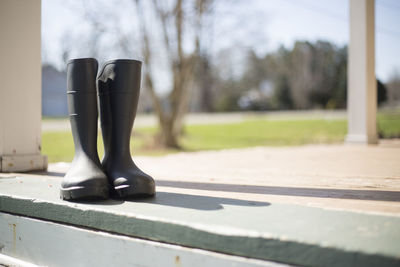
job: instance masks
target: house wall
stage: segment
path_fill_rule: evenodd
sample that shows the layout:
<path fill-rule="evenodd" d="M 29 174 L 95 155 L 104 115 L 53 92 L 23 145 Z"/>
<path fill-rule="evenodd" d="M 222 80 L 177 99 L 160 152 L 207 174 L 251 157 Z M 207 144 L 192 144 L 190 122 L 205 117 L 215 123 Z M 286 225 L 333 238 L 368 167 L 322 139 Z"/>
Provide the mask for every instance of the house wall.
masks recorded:
<path fill-rule="evenodd" d="M 59 117 L 64 117 L 68 115 L 68 111 L 66 89 L 66 73 L 59 71 L 52 66 L 44 65 L 42 68 L 42 116 Z"/>

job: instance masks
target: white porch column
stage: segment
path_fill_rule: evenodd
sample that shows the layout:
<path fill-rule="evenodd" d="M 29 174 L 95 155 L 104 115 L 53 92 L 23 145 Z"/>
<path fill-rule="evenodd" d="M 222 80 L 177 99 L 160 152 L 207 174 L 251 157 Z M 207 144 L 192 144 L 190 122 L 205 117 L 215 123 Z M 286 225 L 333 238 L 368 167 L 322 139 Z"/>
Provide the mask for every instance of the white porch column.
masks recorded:
<path fill-rule="evenodd" d="M 41 154 L 41 0 L 0 0 L 0 34 L 1 38 L 0 45 L 0 161 L 0 172 L 12 172 L 47 169 L 47 158 Z"/>
<path fill-rule="evenodd" d="M 377 133 L 376 117 L 377 109 L 377 91 L 375 73 L 375 20 L 374 16 L 375 0 L 350 0 L 350 36 L 348 56 L 348 98 L 347 102 L 348 124 L 348 132 L 346 142 L 372 144 L 378 142 Z"/>

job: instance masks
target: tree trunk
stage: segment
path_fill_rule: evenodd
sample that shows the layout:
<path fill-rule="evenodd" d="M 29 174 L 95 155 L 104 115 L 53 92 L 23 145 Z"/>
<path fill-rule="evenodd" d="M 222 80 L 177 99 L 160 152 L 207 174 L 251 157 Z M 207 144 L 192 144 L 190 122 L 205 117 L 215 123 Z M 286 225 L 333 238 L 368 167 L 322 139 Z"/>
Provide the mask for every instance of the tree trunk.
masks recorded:
<path fill-rule="evenodd" d="M 146 67 L 145 72 L 145 85 L 150 92 L 154 108 L 159 120 L 160 132 L 160 141 L 163 146 L 171 148 L 180 148 L 179 143 L 179 138 L 182 132 L 183 126 L 183 118 L 188 109 L 188 89 L 192 81 L 195 62 L 198 58 L 200 41 L 199 39 L 200 19 L 203 12 L 205 4 L 200 0 L 196 3 L 196 7 L 198 15 L 198 27 L 194 41 L 196 45 L 195 51 L 188 55 L 185 55 L 183 48 L 184 35 L 183 30 L 184 19 L 186 18 L 183 8 L 183 0 L 176 0 L 174 7 L 172 11 L 164 10 L 160 2 L 156 0 L 153 0 L 153 4 L 156 13 L 161 20 L 164 43 L 169 56 L 173 83 L 173 87 L 168 99 L 171 109 L 165 109 L 163 103 L 156 94 L 151 71 L 151 57 L 152 55 L 149 43 L 149 35 L 144 22 L 145 20 L 142 12 L 138 12 L 139 19 L 143 43 L 143 56 Z M 140 0 L 136 0 L 137 10 L 141 10 L 139 6 Z M 176 42 L 170 42 L 171 38 L 176 38 Z M 169 32 L 168 27 L 174 30 Z M 173 37 L 169 36 L 174 31 Z M 174 24 L 168 24 L 169 21 Z"/>
<path fill-rule="evenodd" d="M 160 124 L 160 131 L 159 135 L 161 144 L 166 147 L 179 149 L 180 148 L 179 141 L 179 133 L 178 133 L 173 129 L 176 122 L 176 119 L 175 121 L 170 118 L 169 118 L 161 123 Z"/>

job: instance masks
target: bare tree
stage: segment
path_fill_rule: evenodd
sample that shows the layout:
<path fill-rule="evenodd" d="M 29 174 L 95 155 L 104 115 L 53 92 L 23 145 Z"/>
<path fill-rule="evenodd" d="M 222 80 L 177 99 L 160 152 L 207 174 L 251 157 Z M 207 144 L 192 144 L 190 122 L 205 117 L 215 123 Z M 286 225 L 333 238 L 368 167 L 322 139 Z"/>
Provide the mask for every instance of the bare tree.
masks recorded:
<path fill-rule="evenodd" d="M 160 139 L 163 145 L 167 147 L 179 147 L 178 139 L 182 132 L 183 122 L 183 118 L 188 108 L 188 103 L 189 89 L 193 80 L 193 74 L 195 66 L 199 59 L 201 36 L 200 37 L 203 24 L 203 16 L 209 10 L 210 4 L 210 0 L 195 0 L 192 12 L 184 3 L 184 0 L 175 0 L 171 6 L 164 1 L 153 0 L 153 6 L 155 14 L 159 18 L 163 37 L 163 45 L 168 56 L 168 64 L 171 71 L 172 79 L 172 87 L 168 96 L 166 99 L 161 99 L 156 93 L 153 73 L 152 68 L 153 57 L 153 52 L 150 45 L 150 40 L 151 36 L 144 16 L 142 0 L 134 0 L 136 4 L 142 42 L 143 58 L 145 65 L 144 81 L 146 87 L 150 93 L 155 111 L 158 117 L 160 128 Z M 184 43 L 191 42 L 194 48 L 191 52 L 185 52 Z M 192 36 L 185 34 L 184 26 L 192 25 L 193 31 Z"/>

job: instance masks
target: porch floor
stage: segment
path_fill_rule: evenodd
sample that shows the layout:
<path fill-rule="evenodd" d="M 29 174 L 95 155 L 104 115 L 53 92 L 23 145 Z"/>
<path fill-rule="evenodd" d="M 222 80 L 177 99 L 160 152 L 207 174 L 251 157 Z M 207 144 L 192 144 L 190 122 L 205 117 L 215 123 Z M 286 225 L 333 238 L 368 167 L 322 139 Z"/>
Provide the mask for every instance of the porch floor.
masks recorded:
<path fill-rule="evenodd" d="M 50 164 L 48 172 L 23 174 L 18 173 L 0 174 L 0 211 L 130 236 L 253 258 L 303 265 L 343 266 L 348 265 L 394 265 L 400 262 L 400 142 L 395 140 L 383 142 L 376 146 L 346 145 L 320 145 L 280 148 L 261 147 L 242 149 L 174 154 L 161 157 L 134 157 L 136 164 L 155 178 L 157 186 L 157 196 L 152 199 L 128 200 L 110 200 L 93 203 L 74 203 L 60 200 L 58 190 L 62 177 L 69 166 L 65 163 Z"/>

